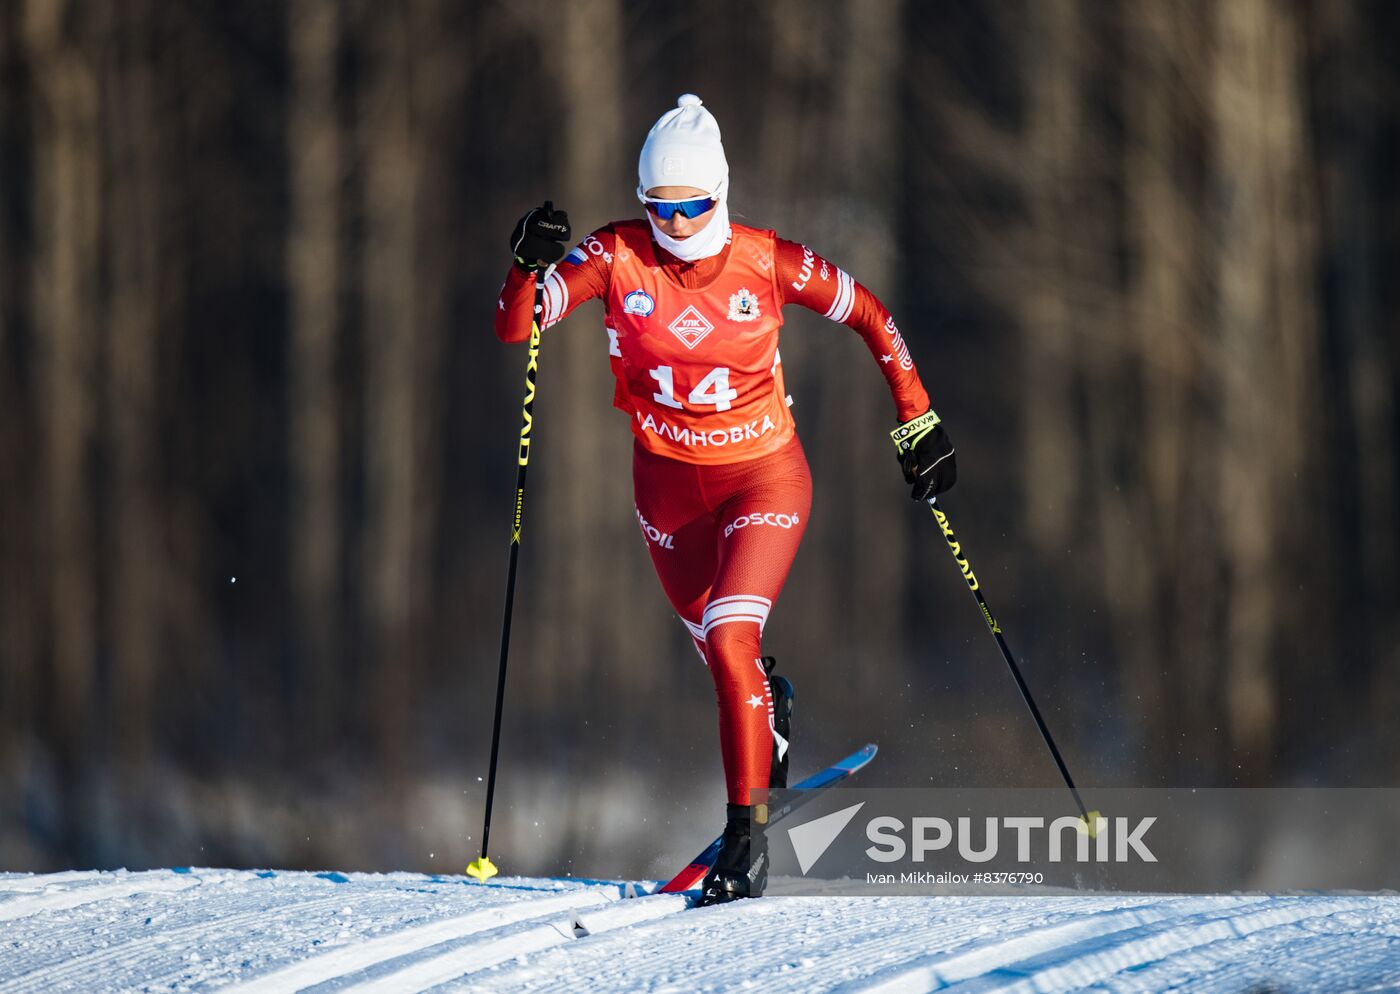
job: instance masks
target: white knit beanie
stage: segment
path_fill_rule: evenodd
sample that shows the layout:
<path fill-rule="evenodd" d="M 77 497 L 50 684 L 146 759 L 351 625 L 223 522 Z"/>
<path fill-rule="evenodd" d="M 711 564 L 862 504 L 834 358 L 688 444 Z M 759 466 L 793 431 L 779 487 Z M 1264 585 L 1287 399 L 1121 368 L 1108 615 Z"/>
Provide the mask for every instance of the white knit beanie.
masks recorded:
<path fill-rule="evenodd" d="M 705 229 L 684 239 L 673 238 L 660 229 L 651 213 L 647 214 L 653 238 L 661 247 L 681 260 L 691 262 L 718 255 L 732 236 L 727 203 L 728 169 L 718 124 L 696 95 L 687 93 L 678 98 L 677 108 L 664 114 L 649 131 L 640 155 L 638 198 L 644 202 L 646 190 L 666 186 L 689 186 L 705 191 L 719 200 Z"/>
<path fill-rule="evenodd" d="M 642 197 L 648 189 L 664 186 L 690 186 L 722 197 L 727 187 L 728 169 L 718 124 L 712 114 L 704 108 L 700 96 L 688 93 L 679 96 L 676 108 L 662 115 L 649 131 L 640 155 L 638 196 Z"/>

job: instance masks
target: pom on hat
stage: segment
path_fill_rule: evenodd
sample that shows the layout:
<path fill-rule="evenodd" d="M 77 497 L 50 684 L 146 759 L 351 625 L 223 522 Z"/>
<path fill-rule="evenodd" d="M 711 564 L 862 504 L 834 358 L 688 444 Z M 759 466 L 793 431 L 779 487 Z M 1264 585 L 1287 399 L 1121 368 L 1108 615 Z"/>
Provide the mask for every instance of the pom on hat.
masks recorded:
<path fill-rule="evenodd" d="M 644 198 L 645 191 L 660 186 L 688 186 L 722 196 L 727 188 L 728 168 L 718 123 L 697 94 L 687 93 L 678 97 L 676 108 L 662 115 L 650 130 L 639 157 L 639 198 Z"/>

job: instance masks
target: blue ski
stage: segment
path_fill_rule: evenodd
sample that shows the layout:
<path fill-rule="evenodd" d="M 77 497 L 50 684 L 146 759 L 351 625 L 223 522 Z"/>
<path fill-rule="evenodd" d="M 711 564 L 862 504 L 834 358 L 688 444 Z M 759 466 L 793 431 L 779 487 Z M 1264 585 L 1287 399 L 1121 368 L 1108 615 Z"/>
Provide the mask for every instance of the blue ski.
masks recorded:
<path fill-rule="evenodd" d="M 770 808 L 768 824 L 772 825 L 813 799 L 823 790 L 844 780 L 868 765 L 879 749 L 875 744 L 867 744 L 843 759 L 793 785 L 790 789 L 803 792 L 794 796 L 779 807 Z M 657 893 L 676 893 L 693 889 L 699 885 L 718 857 L 722 842 L 722 836 L 717 838 L 684 869 L 658 890 Z"/>

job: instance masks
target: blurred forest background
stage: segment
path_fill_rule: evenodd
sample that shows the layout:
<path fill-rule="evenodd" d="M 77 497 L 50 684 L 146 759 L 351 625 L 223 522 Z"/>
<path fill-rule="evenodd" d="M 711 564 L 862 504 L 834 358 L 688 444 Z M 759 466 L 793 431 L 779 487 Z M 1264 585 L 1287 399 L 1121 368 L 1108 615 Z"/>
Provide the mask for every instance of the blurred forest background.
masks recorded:
<path fill-rule="evenodd" d="M 981 0 L 948 5 L 889 0 L 676 3 L 308 0 L 1 0 L 0 5 L 0 870 L 207 864 L 458 871 L 478 853 L 525 352 L 497 344 L 490 328 L 514 219 L 547 196 L 569 211 L 577 233 L 638 212 L 634 164 L 647 127 L 686 90 L 700 93 L 723 127 L 739 219 L 809 243 L 872 288 L 892 309 L 958 449 L 961 479 L 945 505 L 1076 776 L 1085 785 L 1392 784 L 1400 775 L 1400 409 L 1400 5 L 1383 0 Z M 666 873 L 720 827 L 722 794 L 712 686 L 653 578 L 630 501 L 630 433 L 611 396 L 600 310 L 589 304 L 544 341 L 493 854 L 508 872 Z M 894 410 L 856 335 L 806 312 L 790 312 L 781 348 L 817 487 L 811 527 L 764 641 L 799 687 L 795 771 L 871 739 L 883 746 L 870 785 L 1054 785 L 1058 778 L 928 513 L 909 501 L 886 437 Z"/>

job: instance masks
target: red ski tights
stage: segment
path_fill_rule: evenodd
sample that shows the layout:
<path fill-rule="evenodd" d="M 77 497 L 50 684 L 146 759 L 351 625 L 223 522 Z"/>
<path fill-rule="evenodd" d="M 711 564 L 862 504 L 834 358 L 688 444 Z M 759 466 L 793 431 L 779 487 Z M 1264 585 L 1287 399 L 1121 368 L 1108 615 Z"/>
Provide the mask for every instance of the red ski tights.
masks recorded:
<path fill-rule="evenodd" d="M 728 465 L 695 465 L 658 456 L 635 445 L 633 471 L 637 515 L 658 577 L 670 602 L 690 632 L 714 679 L 718 701 L 721 748 L 730 804 L 750 804 L 749 791 L 768 788 L 773 738 L 771 693 L 759 659 L 761 631 L 785 581 L 805 528 L 811 502 L 811 480 L 804 452 L 795 436 L 787 446 L 765 457 Z"/>

